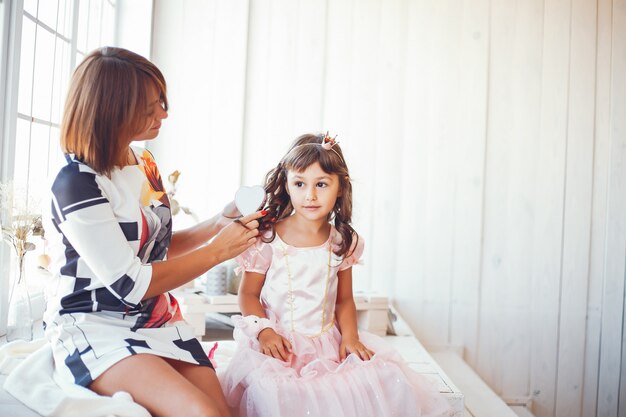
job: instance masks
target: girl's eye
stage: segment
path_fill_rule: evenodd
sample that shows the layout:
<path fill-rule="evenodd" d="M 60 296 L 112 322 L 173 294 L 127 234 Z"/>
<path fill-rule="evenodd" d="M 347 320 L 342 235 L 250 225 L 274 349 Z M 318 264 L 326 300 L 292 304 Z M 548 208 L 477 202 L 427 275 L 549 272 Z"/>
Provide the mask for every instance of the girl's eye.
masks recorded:
<path fill-rule="evenodd" d="M 301 187 L 305 184 L 301 181 L 297 181 L 293 184 L 297 187 Z"/>
<path fill-rule="evenodd" d="M 325 182 L 318 182 L 317 185 L 317 187 L 323 188 L 328 186 L 327 185 Z"/>

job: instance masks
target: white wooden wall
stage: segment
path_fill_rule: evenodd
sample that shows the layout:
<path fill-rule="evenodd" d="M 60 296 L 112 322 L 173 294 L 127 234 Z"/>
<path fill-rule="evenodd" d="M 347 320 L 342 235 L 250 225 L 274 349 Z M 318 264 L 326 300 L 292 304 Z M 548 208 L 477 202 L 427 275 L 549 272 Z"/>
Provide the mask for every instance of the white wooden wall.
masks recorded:
<path fill-rule="evenodd" d="M 494 390 L 510 402 L 532 399 L 535 416 L 626 416 L 625 300 L 626 254 L 626 0 L 210 0 L 155 0 L 152 56 L 169 81 L 171 109 L 160 138 L 148 146 L 155 152 L 163 171 L 182 170 L 178 199 L 204 215 L 218 211 L 240 184 L 261 183 L 264 173 L 276 163 L 291 140 L 301 133 L 327 130 L 340 136 L 355 183 L 355 226 L 367 241 L 366 267 L 356 272 L 357 285 L 387 292 L 426 346 L 462 346 L 465 358 Z"/>

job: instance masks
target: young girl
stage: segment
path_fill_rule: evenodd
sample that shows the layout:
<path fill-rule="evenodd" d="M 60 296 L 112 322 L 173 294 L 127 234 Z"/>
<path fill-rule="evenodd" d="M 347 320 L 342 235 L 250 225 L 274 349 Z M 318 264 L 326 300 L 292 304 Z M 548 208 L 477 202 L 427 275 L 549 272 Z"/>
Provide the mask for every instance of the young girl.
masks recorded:
<path fill-rule="evenodd" d="M 268 214 L 260 224 L 261 235 L 256 244 L 237 258 L 245 272 L 239 289 L 239 303 L 243 316 L 233 316 L 238 349 L 220 380 L 230 407 L 239 409 L 240 417 L 355 416 L 437 416 L 446 414 L 448 406 L 438 392 L 403 362 L 400 356 L 379 337 L 357 330 L 355 302 L 352 293 L 352 266 L 358 262 L 363 252 L 364 241 L 351 227 L 352 191 L 349 173 L 340 147 L 330 136 L 308 134 L 298 138 L 277 166 L 267 174 L 265 187 L 268 199 Z"/>

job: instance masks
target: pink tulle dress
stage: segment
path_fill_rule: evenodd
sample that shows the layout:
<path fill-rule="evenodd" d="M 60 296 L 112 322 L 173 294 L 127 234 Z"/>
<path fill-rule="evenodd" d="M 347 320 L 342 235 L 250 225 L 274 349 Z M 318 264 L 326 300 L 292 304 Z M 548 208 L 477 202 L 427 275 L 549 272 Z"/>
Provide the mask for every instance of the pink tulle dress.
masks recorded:
<path fill-rule="evenodd" d="M 300 248 L 288 245 L 277 235 L 271 243 L 258 242 L 236 259 L 245 271 L 257 272 L 266 275 L 260 298 L 268 318 L 278 332 L 291 342 L 293 352 L 289 361 L 285 362 L 260 353 L 252 322 L 239 316 L 233 316 L 237 349 L 228 367 L 219 378 L 230 407 L 238 409 L 240 417 L 367 417 L 389 417 L 446 416 L 450 411 L 446 401 L 432 384 L 409 368 L 397 352 L 380 338 L 367 332 L 359 331 L 360 341 L 376 354 L 370 361 L 364 361 L 352 353 L 342 362 L 339 357 L 341 334 L 335 323 L 335 307 L 338 279 L 337 272 L 351 267 L 358 262 L 363 252 L 363 242 L 361 237 L 351 256 L 343 259 L 334 254 L 333 250 L 341 241 L 341 236 L 332 226 L 330 236 L 322 246 Z"/>

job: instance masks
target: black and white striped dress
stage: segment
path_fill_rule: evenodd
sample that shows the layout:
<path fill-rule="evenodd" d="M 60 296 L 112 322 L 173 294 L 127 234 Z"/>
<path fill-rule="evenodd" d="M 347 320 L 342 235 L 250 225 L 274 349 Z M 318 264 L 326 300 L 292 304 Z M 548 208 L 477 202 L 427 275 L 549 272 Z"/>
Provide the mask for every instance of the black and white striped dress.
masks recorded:
<path fill-rule="evenodd" d="M 138 164 L 115 169 L 109 177 L 97 173 L 72 155 L 67 156 L 67 164 L 61 169 L 53 183 L 51 211 L 44 222 L 54 278 L 46 290 L 47 308 L 44 318 L 45 333 L 53 348 L 56 371 L 61 378 L 86 386 L 115 363 L 133 354 L 146 353 L 206 366 L 211 364 L 189 325 L 183 321 L 176 299 L 168 293 L 141 301 L 152 279 L 152 262 L 164 260 L 172 234 L 172 221 L 168 198 L 152 155 L 146 151 L 135 151 Z"/>

